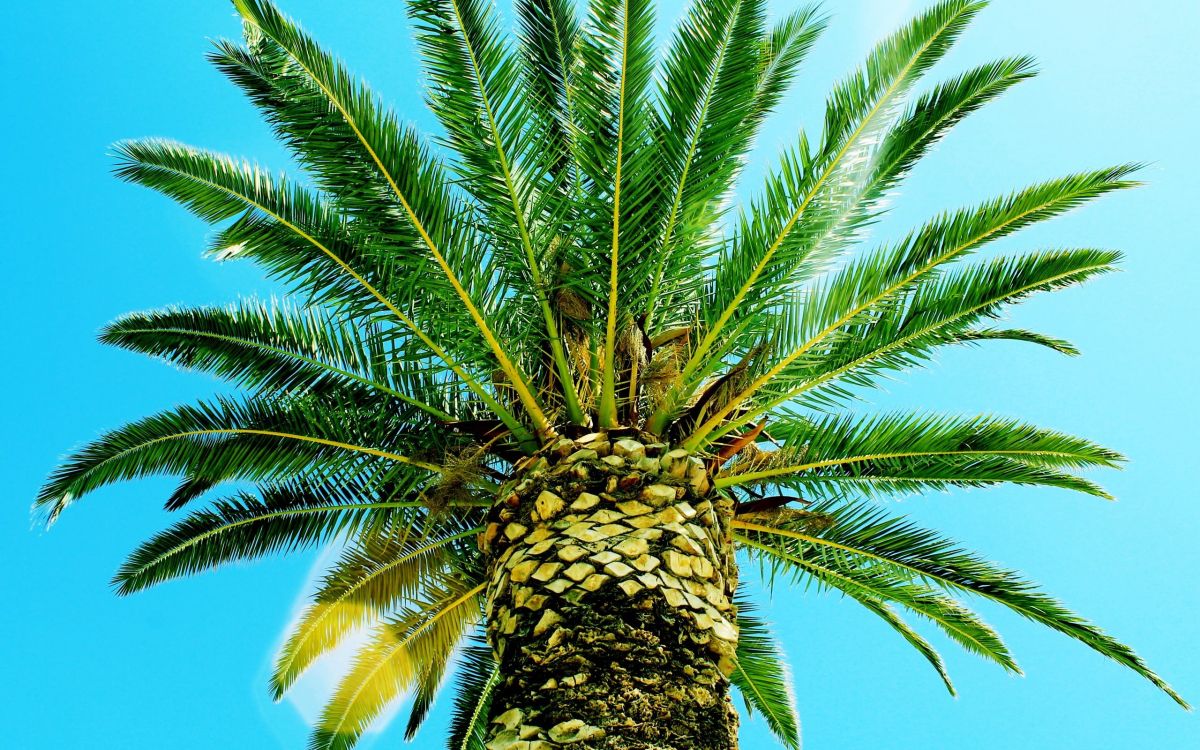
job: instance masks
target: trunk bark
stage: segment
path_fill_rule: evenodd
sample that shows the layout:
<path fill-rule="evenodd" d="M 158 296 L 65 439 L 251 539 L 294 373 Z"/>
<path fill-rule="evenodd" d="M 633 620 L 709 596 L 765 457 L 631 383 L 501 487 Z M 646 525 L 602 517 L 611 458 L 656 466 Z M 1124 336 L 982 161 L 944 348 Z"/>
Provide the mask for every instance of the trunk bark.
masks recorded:
<path fill-rule="evenodd" d="M 737 639 L 736 614 L 731 601 L 737 575 L 729 527 L 733 503 L 713 494 L 705 465 L 698 457 L 643 440 L 598 433 L 576 440 L 562 439 L 526 463 L 520 476 L 503 491 L 480 543 L 490 561 L 491 579 L 488 595 L 488 635 L 503 676 L 493 695 L 487 746 L 488 750 L 549 750 L 563 746 L 581 750 L 733 750 L 737 745 L 737 717 L 730 700 L 728 675 L 733 668 Z"/>

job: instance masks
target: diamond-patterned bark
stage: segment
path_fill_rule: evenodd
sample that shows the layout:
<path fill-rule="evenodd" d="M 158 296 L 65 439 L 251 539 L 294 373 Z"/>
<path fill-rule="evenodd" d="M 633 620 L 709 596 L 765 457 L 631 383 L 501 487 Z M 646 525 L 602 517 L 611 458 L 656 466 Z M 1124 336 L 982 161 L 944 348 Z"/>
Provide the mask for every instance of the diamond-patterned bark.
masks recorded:
<path fill-rule="evenodd" d="M 733 504 L 714 495 L 702 458 L 630 436 L 614 440 L 600 432 L 575 441 L 563 439 L 527 462 L 519 479 L 504 489 L 479 543 L 493 564 L 488 600 L 488 636 L 506 675 L 494 698 L 488 750 L 548 750 L 559 747 L 613 750 L 707 748 L 727 750 L 736 746 L 736 716 L 729 701 L 728 680 L 738 639 L 732 597 L 737 577 L 728 527 Z"/>

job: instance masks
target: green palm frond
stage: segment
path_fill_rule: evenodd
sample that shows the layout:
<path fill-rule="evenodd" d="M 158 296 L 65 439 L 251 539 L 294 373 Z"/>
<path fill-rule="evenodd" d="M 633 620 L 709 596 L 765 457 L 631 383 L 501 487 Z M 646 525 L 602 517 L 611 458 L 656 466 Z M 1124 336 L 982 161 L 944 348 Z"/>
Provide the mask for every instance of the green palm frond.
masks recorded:
<path fill-rule="evenodd" d="M 449 133 L 449 143 L 460 158 L 460 172 L 476 202 L 486 208 L 498 256 L 504 258 L 524 282 L 514 288 L 531 290 L 541 313 L 547 342 L 562 387 L 567 414 L 576 424 L 584 420 L 575 384 L 544 282 L 542 248 L 549 246 L 556 225 L 540 221 L 540 189 L 558 164 L 553 151 L 542 149 L 543 133 L 531 132 L 528 102 L 516 94 L 522 71 L 506 44 L 492 6 L 480 0 L 414 0 L 409 4 L 430 79 L 430 105 Z"/>
<path fill-rule="evenodd" d="M 846 219 L 827 223 L 810 242 L 816 248 L 825 242 L 836 241 L 839 232 L 851 231 L 877 214 L 880 201 L 935 144 L 958 122 L 1017 83 L 1033 76 L 1033 61 L 1025 56 L 982 65 L 941 84 L 924 94 L 899 117 L 883 137 L 866 175 L 854 189 L 853 200 L 846 203 Z"/>
<path fill-rule="evenodd" d="M 953 592 L 973 594 L 1000 604 L 1022 616 L 1081 642 L 1102 655 L 1131 669 L 1144 677 L 1182 706 L 1187 707 L 1187 703 L 1144 663 L 1136 653 L 1040 590 L 1032 583 L 1015 572 L 999 566 L 961 548 L 959 544 L 935 532 L 921 528 L 909 521 L 888 516 L 884 511 L 868 503 L 852 503 L 841 506 L 823 505 L 816 510 L 835 516 L 836 521 L 823 530 L 802 532 L 734 521 L 734 528 L 743 536 L 754 533 L 759 543 L 764 538 L 775 538 L 771 545 L 787 554 L 803 557 L 807 548 L 825 548 L 881 565 L 893 567 L 899 575 L 910 576 Z"/>
<path fill-rule="evenodd" d="M 121 567 L 112 581 L 122 595 L 132 593 L 171 579 L 212 569 L 228 562 L 311 548 L 339 537 L 347 537 L 384 524 L 410 525 L 426 503 L 413 489 L 415 479 L 393 474 L 386 479 L 389 493 L 372 492 L 372 485 L 380 484 L 341 476 L 336 483 L 317 484 L 299 479 L 263 487 L 257 496 L 246 493 L 214 503 L 211 508 L 196 512 L 142 544 Z"/>
<path fill-rule="evenodd" d="M 667 400 L 650 420 L 651 429 L 660 430 L 695 386 L 695 376 L 704 377 L 742 335 L 728 336 L 727 329 L 740 333 L 785 289 L 824 266 L 854 233 L 860 214 L 857 186 L 862 184 L 880 139 L 917 79 L 948 50 L 952 42 L 982 5 L 963 0 L 944 0 L 876 47 L 862 68 L 835 88 L 828 102 L 822 143 L 813 151 L 804 138 L 798 147 L 784 155 L 778 172 L 771 176 L 761 198 L 740 219 L 732 244 L 717 264 L 701 314 L 705 332 L 680 374 L 686 390 Z M 815 242 L 828 230 L 835 230 L 840 240 Z"/>
<path fill-rule="evenodd" d="M 351 671 L 344 679 L 326 708 L 310 742 L 312 750 L 339 750 L 352 747 L 383 708 L 419 679 L 422 671 L 432 664 L 443 662 L 458 644 L 466 628 L 478 620 L 481 614 L 481 597 L 485 584 L 447 576 L 442 579 L 440 587 L 428 586 L 431 596 L 428 601 L 411 604 L 377 628 L 369 643 L 361 650 Z"/>
<path fill-rule="evenodd" d="M 171 195 L 209 222 L 241 217 L 217 236 L 217 257 L 249 256 L 264 264 L 269 272 L 298 287 L 316 301 L 348 307 L 350 311 L 369 316 L 382 308 L 452 371 L 518 434 L 523 428 L 468 368 L 489 365 L 492 357 L 478 336 L 471 336 L 472 326 L 446 314 L 458 309 L 446 292 L 431 298 L 423 297 L 439 287 L 429 282 L 419 259 L 405 265 L 398 262 L 404 255 L 389 254 L 387 263 L 379 264 L 380 254 L 364 251 L 354 240 L 346 221 L 312 193 L 286 183 L 276 186 L 274 179 L 261 169 L 223 156 L 164 141 L 122 143 L 117 175 Z M 433 333 L 400 308 L 417 301 L 435 303 L 443 313 L 435 318 L 457 334 L 433 339 Z"/>
<path fill-rule="evenodd" d="M 839 591 L 862 604 L 893 627 L 933 665 L 952 694 L 955 690 L 945 671 L 940 656 L 912 631 L 889 607 L 893 603 L 933 623 L 963 649 L 996 663 L 1007 671 L 1019 673 L 1019 668 L 998 633 L 973 612 L 957 601 L 924 584 L 899 575 L 885 566 L 873 565 L 835 551 L 806 549 L 802 556 L 772 544 L 750 528 L 761 525 L 751 523 L 737 539 L 752 552 L 762 557 L 773 573 L 788 571 L 800 585 L 816 581 L 820 586 Z M 795 530 L 795 525 L 774 527 Z"/>
<path fill-rule="evenodd" d="M 714 481 L 718 487 L 770 484 L 795 487 L 812 496 L 839 496 L 844 492 L 885 495 L 953 486 L 976 487 L 1005 483 L 1053 486 L 1108 498 L 1101 488 L 1069 471 L 1093 467 L 1116 467 L 1123 459 L 1119 454 L 1083 439 L 1009 420 L 981 417 L 966 418 L 902 413 L 865 417 L 844 416 L 815 419 L 793 418 L 776 421 L 771 433 L 784 444 L 781 451 L 743 456 Z"/>
<path fill-rule="evenodd" d="M 865 201 L 875 201 L 898 182 L 953 126 L 1018 83 L 1036 75 L 1033 58 L 1023 56 L 999 60 L 979 66 L 940 84 L 920 96 L 894 124 L 882 143 L 870 178 L 861 189 Z"/>
<path fill-rule="evenodd" d="M 670 327 L 690 325 L 703 298 L 705 278 L 704 263 L 711 259 L 724 238 L 712 228 L 728 211 L 728 195 L 757 133 L 768 115 L 772 113 L 827 23 L 815 6 L 801 8 L 784 17 L 752 43 L 745 40 L 751 27 L 763 24 L 757 4 L 733 4 L 735 24 L 724 29 L 730 40 L 716 48 L 722 52 L 722 66 L 689 71 L 685 63 L 710 59 L 691 51 L 679 50 L 678 59 L 682 64 L 675 77 L 705 84 L 700 89 L 707 102 L 688 102 L 672 92 L 682 85 L 676 80 L 663 83 L 665 135 L 678 144 L 673 150 L 690 154 L 674 172 L 675 198 L 671 205 L 645 306 L 645 327 L 652 336 Z M 711 30 L 688 29 L 686 19 L 676 36 L 680 43 L 703 36 L 702 51 L 711 51 L 711 40 L 722 37 Z M 694 135 L 673 133 L 668 124 L 687 120 L 689 111 L 693 116 L 704 113 L 692 124 Z M 711 23 L 717 7 L 697 2 L 692 20 Z M 756 52 L 753 88 L 747 91 L 744 66 L 750 52 Z M 668 69 L 663 78 L 672 77 Z"/>
<path fill-rule="evenodd" d="M 408 295 L 421 288 L 407 279 L 420 265 L 403 266 L 404 256 L 382 258 L 366 253 L 352 241 L 345 219 L 316 194 L 272 174 L 260 166 L 162 139 L 118 143 L 117 177 L 146 186 L 175 199 L 205 221 L 214 223 L 240 219 L 219 234 L 219 243 L 213 250 L 220 259 L 245 254 L 261 262 L 271 273 L 295 284 L 322 302 L 336 302 L 359 314 L 370 315 L 384 308 L 403 320 L 398 306 L 408 302 Z"/>
<path fill-rule="evenodd" d="M 827 338 L 820 356 L 799 357 L 762 393 L 768 406 L 788 401 L 826 403 L 830 392 L 841 394 L 843 385 L 870 386 L 885 371 L 902 369 L 925 362 L 937 346 L 962 342 L 972 327 L 996 318 L 1006 308 L 1034 294 L 1066 288 L 1113 271 L 1121 255 L 1112 251 L 1070 250 L 1005 257 L 948 272 L 912 288 L 908 294 L 895 297 L 872 308 L 866 317 L 844 325 L 842 329 Z M 1060 345 L 1042 338 L 1037 343 Z"/>
<path fill-rule="evenodd" d="M 758 71 L 758 82 L 755 89 L 751 110 L 747 115 L 752 125 L 745 135 L 752 138 L 767 116 L 772 113 L 794 79 L 799 68 L 816 42 L 827 26 L 828 18 L 817 5 L 808 5 L 797 9 L 785 15 L 768 30 L 759 44 L 760 52 Z"/>
<path fill-rule="evenodd" d="M 868 255 L 834 275 L 806 305 L 803 329 L 811 332 L 797 349 L 785 357 L 784 361 L 792 361 L 878 303 L 936 272 L 942 264 L 955 260 L 987 243 L 1004 237 L 1032 224 L 1052 218 L 1108 193 L 1137 185 L 1125 178 L 1138 167 L 1131 165 L 1077 174 L 1040 184 L 991 201 L 973 209 L 965 209 L 939 217 L 895 246 Z"/>
<path fill-rule="evenodd" d="M 514 4 L 519 24 L 518 36 L 521 50 L 516 62 L 526 79 L 527 110 L 534 123 L 534 131 L 545 138 L 537 146 L 544 151 L 543 158 L 549 166 L 551 182 L 546 191 L 551 194 L 556 190 L 572 195 L 578 177 L 573 144 L 575 116 L 573 70 L 575 66 L 580 27 L 574 4 L 565 0 L 519 0 Z"/>
<path fill-rule="evenodd" d="M 910 236 L 895 248 L 875 252 L 837 272 L 807 299 L 798 322 L 783 328 L 800 342 L 733 397 L 694 434 L 687 445 L 695 448 L 722 420 L 761 389 L 777 382 L 793 366 L 820 355 L 822 346 L 830 345 L 846 327 L 861 323 L 884 306 L 896 307 L 897 298 L 921 287 L 941 273 L 941 265 L 957 259 L 982 245 L 1036 222 L 1051 218 L 1106 193 L 1135 185 L 1124 178 L 1138 167 L 1132 165 L 1068 176 L 990 202 L 974 210 L 963 210 L 941 217 Z M 1119 256 L 1096 251 L 1098 255 L 1086 257 L 1097 262 L 1086 268 L 1081 280 L 1096 272 L 1104 272 Z M 1039 256 L 1014 260 L 1018 269 L 1037 264 Z M 1014 290 L 1016 299 L 1040 288 Z M 1049 290 L 1062 286 L 1055 277 L 1047 282 Z M 989 279 L 1003 279 L 1007 274 L 992 271 Z M 770 401 L 772 407 L 787 400 L 790 396 Z M 1070 253 L 1048 255 L 1059 260 Z M 744 418 L 748 419 L 765 410 L 761 408 Z M 1075 277 L 1067 277 L 1066 283 L 1073 283 Z M 982 307 L 981 316 L 990 308 Z"/>
<path fill-rule="evenodd" d="M 403 353 L 395 350 L 394 339 L 377 329 L 365 332 L 359 327 L 312 308 L 304 310 L 289 306 L 246 301 L 227 308 L 184 308 L 126 315 L 106 327 L 100 335 L 101 342 L 158 357 L 185 368 L 212 372 L 239 385 L 279 393 L 328 390 L 346 386 L 364 386 L 400 400 L 442 421 L 452 421 L 455 416 L 414 396 L 438 396 L 429 383 L 430 367 L 425 365 L 421 374 L 404 367 Z M 449 406 L 444 398 L 439 398 L 442 407 Z"/>
<path fill-rule="evenodd" d="M 979 328 L 963 331 L 953 335 L 947 343 L 974 344 L 989 341 L 1017 341 L 1030 343 L 1045 347 L 1068 356 L 1077 356 L 1081 353 L 1078 348 L 1070 342 L 1059 338 L 1023 329 Z"/>
<path fill-rule="evenodd" d="M 349 408 L 336 409 L 321 401 L 304 399 L 260 399 L 244 403 L 222 399 L 164 412 L 113 431 L 79 450 L 53 474 L 36 501 L 51 522 L 71 503 L 100 487 L 120 481 L 158 474 L 178 474 L 216 481 L 238 478 L 257 482 L 297 474 L 317 465 L 327 471 L 383 461 L 385 466 L 404 466 L 420 472 L 437 473 L 440 465 L 388 449 L 407 442 L 415 450 L 426 450 L 431 446 L 414 436 L 402 408 L 387 414 L 364 398 Z M 380 440 L 388 440 L 389 448 L 380 447 Z"/>
<path fill-rule="evenodd" d="M 717 202 L 727 191 L 755 123 L 739 103 L 753 97 L 759 84 L 758 59 L 762 53 L 757 44 L 765 32 L 764 3 L 759 0 L 725 0 L 694 4 L 680 24 L 665 58 L 659 92 L 664 111 L 661 121 L 655 123 L 653 137 L 661 149 L 666 184 L 663 190 L 668 209 L 661 236 L 655 238 L 657 256 L 644 306 L 645 328 L 654 332 L 659 295 L 671 296 L 673 289 L 661 289 L 664 280 L 689 282 L 703 277 L 699 266 L 712 239 L 706 236 Z"/>
<path fill-rule="evenodd" d="M 594 274 L 587 271 L 592 265 L 591 250 L 583 244 L 582 223 L 590 207 L 583 204 L 585 176 L 580 165 L 579 91 L 581 23 L 575 4 L 567 0 L 516 0 L 518 51 L 516 64 L 521 68 L 524 85 L 525 111 L 532 137 L 523 142 L 537 149 L 540 183 L 538 230 L 543 243 L 537 246 L 545 272 L 546 291 L 552 298 L 552 307 L 567 348 L 577 399 L 583 403 L 592 392 L 595 364 L 590 345 L 576 341 L 576 349 L 586 350 L 587 362 L 581 362 L 571 350 L 572 334 L 578 336 L 580 327 L 594 335 L 594 323 L 576 310 L 566 312 L 564 300 L 575 300 L 573 307 L 595 303 Z M 561 378 L 561 366 L 557 362 L 553 371 Z"/>
<path fill-rule="evenodd" d="M 390 397 L 376 397 L 376 393 L 343 386 L 337 393 L 261 399 L 251 402 L 247 414 L 231 414 L 229 425 L 194 430 L 189 434 L 166 432 L 156 442 L 137 446 L 127 454 L 116 458 L 116 462 L 154 460 L 167 443 L 182 442 L 175 450 L 192 455 L 183 469 L 158 468 L 159 473 L 177 471 L 184 479 L 164 505 L 169 510 L 177 510 L 222 483 L 239 480 L 260 481 L 297 476 L 331 476 L 343 471 L 368 472 L 381 476 L 404 470 L 434 482 L 445 473 L 442 455 L 446 449 L 436 437 L 436 427 L 420 419 L 417 411 Z"/>
<path fill-rule="evenodd" d="M 268 2 L 257 0 L 235 0 L 235 5 L 246 20 L 264 38 L 275 44 L 325 98 L 352 134 L 358 151 L 365 153 L 394 200 L 387 213 L 394 213 L 398 207 L 418 241 L 412 243 L 427 253 L 465 310 L 496 364 L 506 377 L 535 426 L 540 430 L 549 429 L 549 422 L 529 385 L 528 376 L 517 367 L 483 311 L 467 260 L 474 245 L 458 231 L 462 209 L 456 208 L 438 164 L 432 163 L 415 134 L 396 125 L 395 117 L 373 102 L 373 95 L 355 82 L 351 75 Z M 379 208 L 373 200 L 370 208 Z"/>
<path fill-rule="evenodd" d="M 751 614 L 754 608 L 748 599 L 742 597 L 737 600 L 739 636 L 736 655 L 737 663 L 729 679 L 743 696 L 748 714 L 752 715 L 755 710 L 762 714 L 770 730 L 784 746 L 798 750 L 800 746 L 800 727 L 790 671 L 787 667 L 781 648 L 766 623 Z"/>
<path fill-rule="evenodd" d="M 452 548 L 470 542 L 482 527 L 471 525 L 459 507 L 450 521 L 441 523 L 426 532 L 413 524 L 399 525 L 385 533 L 358 540 L 326 574 L 313 602 L 303 614 L 280 651 L 270 682 L 271 690 L 277 701 L 316 658 L 337 646 L 348 633 L 389 613 L 399 604 L 426 596 L 422 588 L 450 571 Z"/>
<path fill-rule="evenodd" d="M 867 610 L 877 615 L 894 630 L 920 654 L 935 670 L 949 693 L 953 696 L 958 695 L 940 654 L 927 640 L 914 630 L 886 602 L 867 596 L 847 592 L 847 594 L 864 606 Z"/>
<path fill-rule="evenodd" d="M 618 426 L 617 383 L 617 339 L 630 325 L 631 312 L 625 300 L 638 297 L 649 275 L 650 255 L 644 251 L 662 217 L 654 209 L 658 203 L 656 148 L 649 138 L 651 124 L 649 100 L 654 63 L 653 46 L 653 8 L 649 0 L 592 0 L 580 38 L 578 102 L 579 126 L 591 136 L 588 142 L 579 142 L 578 159 L 593 202 L 591 228 L 605 255 L 607 268 L 598 300 L 604 307 L 599 391 L 598 424 L 604 427 Z"/>
<path fill-rule="evenodd" d="M 500 680 L 500 674 L 490 646 L 478 639 L 473 639 L 473 643 L 462 650 L 462 656 L 458 677 L 458 684 L 450 727 L 450 735 L 447 746 L 449 750 L 485 750 L 487 720 L 494 690 Z"/>

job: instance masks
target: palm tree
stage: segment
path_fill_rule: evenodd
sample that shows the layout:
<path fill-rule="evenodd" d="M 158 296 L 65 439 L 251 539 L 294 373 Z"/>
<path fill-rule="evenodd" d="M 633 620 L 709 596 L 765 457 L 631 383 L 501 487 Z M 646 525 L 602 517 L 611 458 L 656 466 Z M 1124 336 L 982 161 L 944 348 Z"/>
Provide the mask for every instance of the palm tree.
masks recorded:
<path fill-rule="evenodd" d="M 737 723 L 731 684 L 788 747 L 798 747 L 798 724 L 782 653 L 739 589 L 739 560 L 769 579 L 839 591 L 880 617 L 931 663 L 953 693 L 939 655 L 901 616 L 923 617 L 964 648 L 1014 673 L 1019 669 L 998 634 L 955 597 L 989 599 L 1125 665 L 1186 705 L 1135 653 L 1019 576 L 885 509 L 877 499 L 922 490 L 1016 483 L 1107 495 L 1077 470 L 1120 465 L 1121 456 L 1086 440 L 1003 418 L 852 411 L 856 397 L 883 377 L 922 364 L 942 347 L 1007 338 L 1075 354 L 1069 343 L 996 323 L 1008 305 L 1112 271 L 1119 253 L 1094 249 L 1051 250 L 969 262 L 968 255 L 989 242 L 1131 184 L 1132 165 L 1076 173 L 936 217 L 897 241 L 867 250 L 860 240 L 904 175 L 955 123 L 1035 72 L 1024 56 L 984 64 L 914 95 L 918 79 L 945 54 L 983 2 L 942 0 L 878 46 L 830 95 L 821 133 L 795 142 L 749 206 L 734 212 L 728 198 L 749 148 L 826 22 L 809 8 L 768 24 L 763 0 L 696 0 L 657 62 L 648 0 L 593 0 L 582 21 L 570 0 L 517 0 L 518 34 L 510 39 L 483 0 L 409 0 L 427 72 L 427 101 L 446 131 L 436 150 L 267 0 L 233 0 L 244 21 L 244 42 L 217 42 L 212 62 L 251 98 L 306 171 L 308 182 L 291 181 L 250 163 L 160 139 L 119 144 L 118 176 L 164 193 L 219 227 L 212 250 L 218 259 L 252 258 L 294 293 L 290 303 L 159 311 L 122 317 L 103 332 L 102 341 L 229 378 L 248 394 L 165 411 L 109 433 L 78 451 L 53 474 L 36 502 L 48 523 L 85 494 L 116 481 L 165 472 L 183 477 L 166 507 L 181 510 L 227 482 L 241 488 L 143 544 L 114 578 L 122 595 L 232 561 L 335 544 L 342 550 L 280 654 L 269 688 L 278 699 L 311 663 L 360 627 L 372 635 L 329 704 L 311 747 L 350 748 L 389 702 L 412 690 L 411 737 L 451 671 L 458 677 L 451 747 L 526 750 L 553 748 L 735 748 Z"/>

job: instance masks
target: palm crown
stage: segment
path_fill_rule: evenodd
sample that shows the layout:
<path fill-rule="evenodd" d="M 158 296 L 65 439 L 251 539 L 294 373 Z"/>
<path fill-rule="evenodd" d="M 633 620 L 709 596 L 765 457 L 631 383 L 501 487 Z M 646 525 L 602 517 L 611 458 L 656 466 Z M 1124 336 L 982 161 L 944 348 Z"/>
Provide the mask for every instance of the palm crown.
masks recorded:
<path fill-rule="evenodd" d="M 1087 441 L 1004 418 L 846 412 L 860 392 L 894 371 L 922 364 L 940 347 L 996 339 L 1022 340 L 1074 354 L 1069 343 L 995 323 L 1007 305 L 1109 272 L 1120 255 L 1098 249 L 1062 249 L 967 262 L 981 245 L 1131 184 L 1131 165 L 1074 174 L 934 218 L 895 242 L 849 254 L 909 169 L 959 120 L 1035 72 L 1023 56 L 981 65 L 915 96 L 912 90 L 983 5 L 965 0 L 941 1 L 885 41 L 829 95 L 823 125 L 812 141 L 802 134 L 747 207 L 735 211 L 728 199 L 747 151 L 825 24 L 821 13 L 805 8 L 768 25 L 763 0 L 697 0 L 657 61 L 649 0 L 593 0 L 582 22 L 569 0 L 516 0 L 519 33 L 511 40 L 483 0 L 409 0 L 427 74 L 427 99 L 446 131 L 436 150 L 266 0 L 234 0 L 245 23 L 245 43 L 218 42 L 211 59 L 258 107 L 307 172 L 304 184 L 232 158 L 157 139 L 118 145 L 120 178 L 159 190 L 220 227 L 212 249 L 217 258 L 253 258 L 296 294 L 292 303 L 160 311 L 123 317 L 103 331 L 103 341 L 230 378 L 250 393 L 160 413 L 111 432 L 75 453 L 51 478 L 37 501 L 49 521 L 86 493 L 115 481 L 164 472 L 184 477 L 166 505 L 179 510 L 224 482 L 247 488 L 196 513 L 139 547 L 115 578 L 121 594 L 236 560 L 337 542 L 346 546 L 281 652 L 271 687 L 278 698 L 313 660 L 364 624 L 374 633 L 329 705 L 313 747 L 349 747 L 392 698 L 414 689 L 410 734 L 419 728 L 452 657 L 483 616 L 486 569 L 475 541 L 493 500 L 540 447 L 596 430 L 637 431 L 709 456 L 716 490 L 737 500 L 733 539 L 764 574 L 838 590 L 884 619 L 950 683 L 937 652 L 899 616 L 905 611 L 929 620 L 962 647 L 1013 671 L 1019 669 L 998 635 L 954 596 L 983 596 L 1131 668 L 1183 703 L 1134 653 L 1018 576 L 876 505 L 873 498 L 932 489 L 1014 483 L 1105 493 L 1075 470 L 1119 465 L 1121 456 Z M 786 745 L 799 735 L 785 667 L 767 629 L 742 600 L 734 682 Z M 452 747 L 482 747 L 488 695 L 497 678 L 490 648 L 467 644 L 462 653 Z"/>

